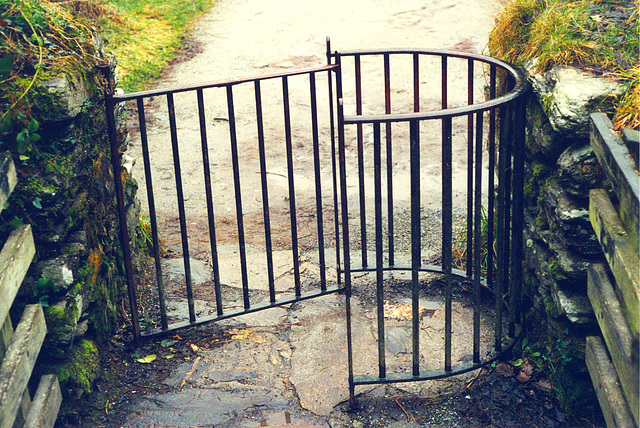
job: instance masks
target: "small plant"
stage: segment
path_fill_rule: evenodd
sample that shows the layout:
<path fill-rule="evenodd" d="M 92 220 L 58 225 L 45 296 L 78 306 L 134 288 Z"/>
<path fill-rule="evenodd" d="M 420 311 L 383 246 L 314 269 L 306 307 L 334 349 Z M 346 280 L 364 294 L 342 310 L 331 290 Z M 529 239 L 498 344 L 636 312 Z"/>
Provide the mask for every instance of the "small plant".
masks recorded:
<path fill-rule="evenodd" d="M 462 222 L 454 232 L 453 260 L 454 267 L 463 270 L 467 268 L 467 227 L 466 222 Z M 495 237 L 491 247 L 488 245 L 489 225 L 489 216 L 486 208 L 482 205 L 481 209 L 480 236 L 481 234 L 480 250 L 481 274 L 487 275 L 487 268 L 489 249 L 495 252 Z M 494 273 L 496 266 L 496 259 L 494 256 L 493 263 Z M 475 224 L 474 226 L 473 236 L 475 237 Z"/>

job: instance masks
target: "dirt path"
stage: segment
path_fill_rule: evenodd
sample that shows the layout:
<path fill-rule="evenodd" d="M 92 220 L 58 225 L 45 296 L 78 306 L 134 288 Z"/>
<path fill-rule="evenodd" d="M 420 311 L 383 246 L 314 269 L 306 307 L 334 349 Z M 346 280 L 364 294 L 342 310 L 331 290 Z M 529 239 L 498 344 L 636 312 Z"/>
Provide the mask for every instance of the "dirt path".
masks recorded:
<path fill-rule="evenodd" d="M 464 421 L 452 406 L 437 411 L 419 404 L 464 388 L 477 372 L 453 379 L 357 389 L 368 409 L 356 414 L 340 403 L 348 397 L 345 348 L 344 299 L 337 294 L 282 307 L 192 330 L 168 346 L 154 342 L 134 351 L 139 355 L 155 352 L 159 361 L 136 369 L 148 372 L 155 394 L 141 394 L 139 388 L 118 400 L 115 413 L 122 417 L 113 423 L 129 426 L 295 426 L 299 427 L 414 426 L 420 422 L 432 426 L 473 426 L 478 420 Z M 222 0 L 197 25 L 190 43 L 196 55 L 171 67 L 156 86 L 163 87 L 227 79 L 325 64 L 325 36 L 330 36 L 335 50 L 403 47 L 448 49 L 482 53 L 498 6 L 497 1 L 423 0 L 278 1 Z M 205 263 L 209 252 L 199 126 L 195 98 L 178 94 L 175 99 L 188 228 L 191 242 L 198 316 L 212 312 L 211 279 Z M 232 295 L 239 292 L 236 205 L 229 141 L 228 94 L 222 90 L 206 90 L 206 110 L 223 287 Z M 258 257 L 263 251 L 260 175 L 252 88 L 234 87 L 243 203 L 252 299 L 266 298 L 264 268 Z M 281 87 L 265 83 L 263 92 L 269 182 L 278 293 L 291 293 L 289 203 Z M 148 131 L 158 212 L 165 241 L 174 256 L 179 254 L 175 176 L 164 97 L 158 97 L 147 104 Z M 309 114 L 308 81 L 291 78 L 290 85 L 297 209 L 312 221 L 315 215 L 313 157 L 308 123 L 301 119 Z M 356 371 L 371 374 L 376 365 L 375 313 L 371 306 L 371 279 L 365 276 L 357 279 L 358 290 L 353 300 Z M 400 279 L 396 288 L 387 294 L 389 370 L 403 371 L 408 363 L 411 335 L 408 327 L 406 285 Z M 423 215 L 438 224 L 440 195 L 439 130 L 421 128 Z M 427 278 L 419 301 L 425 312 L 421 325 L 425 366 L 437 364 L 442 334 L 442 294 L 433 278 Z M 320 99 L 320 159 L 323 195 L 330 195 L 331 177 L 330 131 L 327 125 L 329 103 Z M 170 316 L 175 320 L 185 319 L 180 259 L 166 261 Z M 401 218 L 410 196 L 406 179 L 409 156 L 405 146 L 397 144 L 394 155 L 395 203 Z M 466 202 L 466 145 L 454 147 L 454 210 L 459 214 Z M 465 362 L 471 333 L 460 327 L 469 322 L 470 312 L 462 297 L 455 304 L 456 342 L 453 359 Z M 410 91 L 404 83 L 410 74 L 401 64 L 393 67 L 392 110 L 402 112 L 412 108 Z M 316 236 L 301 234 L 303 280 L 317 281 Z M 364 91 L 364 112 L 380 111 L 381 67 L 366 74 L 371 79 Z M 438 88 L 428 85 L 429 63 L 423 65 L 425 90 L 421 92 L 421 109 L 437 105 Z M 134 132 L 128 154 L 138 159 L 133 176 L 141 182 L 140 195 L 145 193 L 139 138 Z M 423 246 L 437 246 L 439 228 L 427 220 Z M 354 135 L 347 135 L 347 158 L 355 162 Z M 451 90 L 451 104 L 466 102 L 466 95 Z M 400 127 L 393 131 L 399 142 L 407 139 L 407 130 Z M 465 77 L 452 66 L 451 86 Z M 354 87 L 346 83 L 344 99 L 354 98 Z M 484 331 L 482 347 L 491 347 L 491 333 Z M 355 173 L 349 176 L 349 193 L 356 189 Z M 329 217 L 332 209 L 330 198 L 321 202 Z M 400 399 L 410 399 L 414 410 L 401 406 Z M 481 322 L 490 329 L 492 321 L 489 313 Z M 326 247 L 332 248 L 332 237 L 328 234 Z M 462 136 L 461 128 L 454 128 L 454 136 Z M 370 141 L 371 131 L 365 130 L 365 141 Z M 368 176 L 372 170 L 371 163 L 364 166 Z M 465 402 L 461 395 L 453 405 Z M 368 196 L 368 211 L 374 205 Z"/>
<path fill-rule="evenodd" d="M 455 0 L 417 1 L 329 1 L 303 2 L 292 0 L 266 2 L 222 0 L 196 25 L 191 42 L 197 52 L 193 58 L 172 67 L 157 83 L 158 87 L 178 86 L 322 65 L 326 62 L 325 38 L 330 35 L 333 49 L 354 49 L 407 47 L 449 49 L 480 53 L 485 48 L 497 2 L 462 2 Z M 219 240 L 235 242 L 235 205 L 226 93 L 221 89 L 205 91 L 214 197 L 221 230 Z M 194 96 L 176 94 L 175 100 L 181 163 L 189 228 L 192 235 L 206 235 L 206 209 L 196 101 Z M 148 104 L 147 118 L 156 203 L 160 217 L 165 219 L 165 236 L 170 246 L 177 243 L 177 201 L 174 182 L 175 174 L 169 134 L 169 122 L 164 98 L 158 97 Z M 287 174 L 281 88 L 266 81 L 263 86 L 264 119 L 270 199 L 274 211 L 275 235 L 289 232 L 286 220 L 277 215 L 288 212 Z M 235 87 L 234 92 L 244 209 L 249 225 L 248 237 L 255 238 L 251 225 L 261 219 L 261 199 L 253 87 Z M 313 211 L 313 160 L 309 122 L 302 119 L 310 115 L 307 80 L 291 78 L 289 83 L 297 196 L 301 211 Z M 424 128 L 422 187 L 427 202 L 437 211 L 440 188 L 440 162 L 428 160 L 439 156 L 439 131 Z M 328 104 L 324 91 L 319 91 L 320 164 L 324 175 L 323 191 L 327 198 L 330 194 L 330 166 Z M 411 90 L 405 85 L 411 69 L 402 63 L 392 63 L 392 111 L 407 112 L 411 110 Z M 368 71 L 366 62 L 363 66 L 364 82 L 364 112 L 380 111 L 383 79 L 382 66 Z M 395 187 L 394 202 L 399 206 L 408 204 L 408 150 L 399 143 L 395 149 Z M 454 204 L 462 205 L 466 183 L 465 144 L 462 140 L 454 149 Z M 439 88 L 429 82 L 440 78 L 426 62 L 423 66 L 422 108 L 426 110 L 437 104 Z M 134 135 L 128 153 L 137 160 L 133 175 L 141 184 L 139 195 L 144 195 L 145 184 L 139 140 Z M 457 74 L 455 64 L 450 71 L 450 86 L 455 89 L 457 81 L 464 81 L 466 69 Z M 345 79 L 346 114 L 354 92 L 350 79 Z M 349 144 L 354 135 L 347 135 L 348 159 L 355 165 L 355 144 Z M 394 130 L 394 139 L 406 142 L 408 130 L 401 127 Z M 349 173 L 349 190 L 354 193 L 357 174 Z M 365 141 L 371 141 L 371 130 L 365 130 Z M 451 90 L 450 105 L 456 102 L 456 94 Z M 372 179 L 367 177 L 367 189 L 372 189 Z M 206 252 L 205 248 L 196 248 L 196 255 Z M 366 171 L 371 172 L 371 164 L 365 164 Z M 141 197 L 147 213 L 146 198 Z M 458 126 L 453 134 L 462 132 Z M 482 88 L 477 85 L 478 97 Z"/>

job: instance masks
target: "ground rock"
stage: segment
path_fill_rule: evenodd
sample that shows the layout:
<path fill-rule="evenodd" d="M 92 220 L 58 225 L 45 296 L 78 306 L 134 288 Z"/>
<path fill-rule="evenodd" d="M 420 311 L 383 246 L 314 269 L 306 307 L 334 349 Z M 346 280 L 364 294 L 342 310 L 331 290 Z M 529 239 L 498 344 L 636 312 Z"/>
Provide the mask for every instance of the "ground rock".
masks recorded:
<path fill-rule="evenodd" d="M 594 153 L 589 143 L 585 142 L 584 144 L 575 144 L 566 149 L 560 156 L 557 161 L 558 181 L 565 191 L 573 196 L 584 198 L 588 195 L 588 190 L 602 186 L 603 174 L 602 170 Z"/>
<path fill-rule="evenodd" d="M 87 90 L 82 79 L 78 79 L 77 81 L 71 82 L 67 76 L 63 74 L 52 79 L 47 82 L 43 83 L 44 88 L 54 97 L 55 97 L 46 110 L 42 108 L 43 120 L 54 122 L 71 119 L 75 117 L 81 112 L 83 104 L 88 95 Z"/>
<path fill-rule="evenodd" d="M 579 202 L 569 197 L 564 189 L 556 179 L 550 179 L 544 191 L 544 197 L 541 201 L 541 206 L 551 227 L 551 231 L 556 233 L 556 237 L 572 250 L 577 252 L 582 255 L 590 255 L 600 253 L 600 247 L 590 222 L 589 218 L 588 201 Z"/>
<path fill-rule="evenodd" d="M 591 113 L 601 108 L 601 102 L 612 95 L 619 95 L 624 92 L 625 88 L 622 84 L 599 77 L 570 66 L 556 66 L 543 74 L 536 72 L 537 61 L 533 60 L 525 64 L 525 71 L 549 117 L 550 122 L 554 130 L 569 134 L 584 136 L 588 134 L 588 120 Z"/>
<path fill-rule="evenodd" d="M 595 320 L 595 316 L 588 297 L 581 293 L 571 293 L 558 289 L 552 294 L 552 296 L 556 305 L 572 324 L 592 324 Z"/>

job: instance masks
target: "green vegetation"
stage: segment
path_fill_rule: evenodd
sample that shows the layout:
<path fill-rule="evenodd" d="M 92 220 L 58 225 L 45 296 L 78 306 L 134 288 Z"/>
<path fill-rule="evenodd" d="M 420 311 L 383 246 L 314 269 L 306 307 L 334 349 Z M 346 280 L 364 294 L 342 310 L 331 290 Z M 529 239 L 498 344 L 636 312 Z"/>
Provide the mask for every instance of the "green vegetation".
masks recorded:
<path fill-rule="evenodd" d="M 550 336 L 542 342 L 537 343 L 527 337 L 523 339 L 520 349 L 516 353 L 516 358 L 511 361 L 511 365 L 516 368 L 533 370 L 530 380 L 548 379 L 554 396 L 563 406 L 568 415 L 578 424 L 582 426 L 592 426 L 599 413 L 599 404 L 590 383 L 591 382 L 584 363 L 585 353 L 584 341 L 569 337 L 567 332 L 554 331 L 554 338 Z"/>
<path fill-rule="evenodd" d="M 535 59 L 537 71 L 543 72 L 556 65 L 571 65 L 623 81 L 630 85 L 625 95 L 614 101 L 616 127 L 637 128 L 640 124 L 640 117 L 637 106 L 640 102 L 640 70 L 638 49 L 639 43 L 638 10 L 637 3 L 629 0 L 615 1 L 597 0 L 512 0 L 500 15 L 490 38 L 489 46 L 491 54 L 506 61 L 519 64 Z"/>
<path fill-rule="evenodd" d="M 106 3 L 98 3 L 98 0 L 90 0 L 89 3 L 96 3 L 92 9 L 87 10 L 85 14 L 101 32 L 108 42 L 107 49 L 115 53 L 118 61 L 117 70 L 121 79 L 121 86 L 126 92 L 130 92 L 144 89 L 148 82 L 158 77 L 163 68 L 174 59 L 185 37 L 191 29 L 192 23 L 213 5 L 214 0 L 150 0 L 110 0 Z"/>
<path fill-rule="evenodd" d="M 454 268 L 465 270 L 467 267 L 467 226 L 465 221 L 456 227 L 454 231 L 454 242 L 452 250 L 453 264 Z M 488 244 L 489 224 L 489 219 L 487 210 L 483 205 L 481 208 L 480 235 L 480 256 L 481 274 L 486 276 L 489 250 Z M 493 258 L 493 272 L 496 273 L 497 263 L 495 255 Z M 475 239 L 475 228 L 474 226 L 473 236 Z M 493 244 L 495 252 L 495 237 Z"/>

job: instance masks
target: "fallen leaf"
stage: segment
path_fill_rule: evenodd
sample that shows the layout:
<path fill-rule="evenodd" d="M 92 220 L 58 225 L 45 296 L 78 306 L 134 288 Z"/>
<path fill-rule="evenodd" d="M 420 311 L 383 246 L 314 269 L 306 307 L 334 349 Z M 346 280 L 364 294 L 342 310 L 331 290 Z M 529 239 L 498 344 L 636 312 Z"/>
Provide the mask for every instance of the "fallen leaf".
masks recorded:
<path fill-rule="evenodd" d="M 174 358 L 175 354 L 171 354 L 164 357 L 166 359 L 170 359 Z"/>
<path fill-rule="evenodd" d="M 134 361 L 141 363 L 145 363 L 145 364 L 153 362 L 157 357 L 155 354 L 152 354 L 145 357 L 139 358 Z"/>
<path fill-rule="evenodd" d="M 496 368 L 497 373 L 503 376 L 513 376 L 514 372 L 514 369 L 508 364 L 503 362 L 499 364 Z"/>
<path fill-rule="evenodd" d="M 237 329 L 233 329 L 229 331 L 232 340 L 247 340 L 258 344 L 262 344 L 266 341 L 261 336 L 253 331 L 249 330 Z"/>
<path fill-rule="evenodd" d="M 191 345 L 190 343 L 190 348 L 195 352 L 197 352 L 200 348 L 196 345 L 192 343 Z"/>
<path fill-rule="evenodd" d="M 160 345 L 165 348 L 173 345 L 178 342 L 176 341 L 178 340 L 167 339 L 165 339 L 161 341 Z"/>

